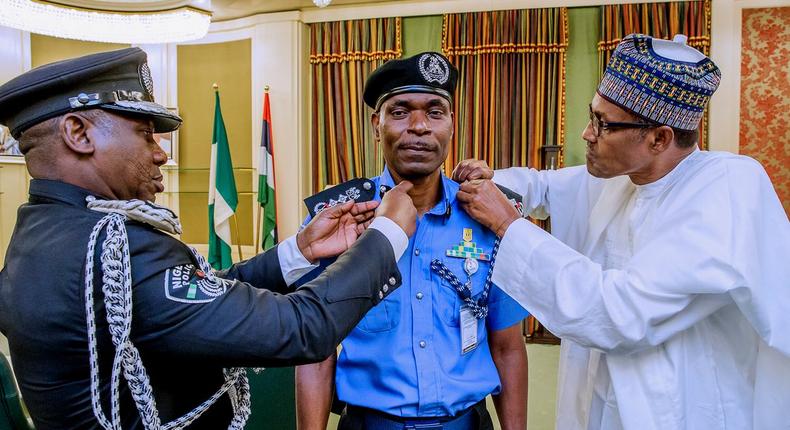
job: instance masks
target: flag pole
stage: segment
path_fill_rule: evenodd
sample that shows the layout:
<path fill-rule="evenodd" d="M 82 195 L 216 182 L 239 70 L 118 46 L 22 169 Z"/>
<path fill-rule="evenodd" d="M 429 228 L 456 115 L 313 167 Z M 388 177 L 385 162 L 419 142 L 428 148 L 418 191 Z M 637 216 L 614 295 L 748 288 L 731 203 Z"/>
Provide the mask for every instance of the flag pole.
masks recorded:
<path fill-rule="evenodd" d="M 234 227 L 236 234 L 238 253 L 239 257 L 239 261 L 242 261 L 242 251 L 240 243 L 240 236 L 238 226 L 238 222 L 237 222 L 235 213 L 231 216 L 232 222 L 233 220 Z"/>

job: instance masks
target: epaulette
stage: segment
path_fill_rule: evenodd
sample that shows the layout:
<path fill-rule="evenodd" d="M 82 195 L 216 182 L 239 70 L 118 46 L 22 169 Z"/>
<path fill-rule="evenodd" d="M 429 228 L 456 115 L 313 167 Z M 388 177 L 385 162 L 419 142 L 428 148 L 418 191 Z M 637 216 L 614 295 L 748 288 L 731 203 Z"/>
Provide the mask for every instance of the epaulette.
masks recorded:
<path fill-rule="evenodd" d="M 518 211 L 521 216 L 523 216 L 523 210 L 522 195 L 508 188 L 501 185 L 497 184 L 497 186 L 503 193 Z"/>
<path fill-rule="evenodd" d="M 342 204 L 350 200 L 357 202 L 363 202 L 372 200 L 376 193 L 375 184 L 370 179 L 364 178 L 356 178 L 331 187 L 304 199 L 304 202 L 312 219 L 323 210 L 338 204 Z"/>

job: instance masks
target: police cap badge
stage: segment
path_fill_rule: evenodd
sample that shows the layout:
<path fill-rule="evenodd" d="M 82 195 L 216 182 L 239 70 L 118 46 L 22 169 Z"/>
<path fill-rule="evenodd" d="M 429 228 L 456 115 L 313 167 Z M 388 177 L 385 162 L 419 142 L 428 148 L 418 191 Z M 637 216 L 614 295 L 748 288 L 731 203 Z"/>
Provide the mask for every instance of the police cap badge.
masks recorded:
<path fill-rule="evenodd" d="M 390 60 L 375 70 L 368 78 L 365 84 L 363 98 L 366 104 L 378 111 L 384 101 L 393 96 L 405 93 L 431 93 L 436 94 L 452 102 L 458 76 L 458 71 L 442 54 L 435 52 L 424 52 L 405 59 Z"/>
<path fill-rule="evenodd" d="M 9 81 L 0 87 L 0 123 L 7 126 L 16 139 L 26 130 L 43 121 L 72 111 L 99 108 L 120 113 L 148 117 L 153 121 L 155 132 L 168 132 L 179 128 L 182 119 L 154 101 L 152 78 L 146 62 L 146 53 L 137 47 L 99 53 L 52 63 L 35 68 Z"/>

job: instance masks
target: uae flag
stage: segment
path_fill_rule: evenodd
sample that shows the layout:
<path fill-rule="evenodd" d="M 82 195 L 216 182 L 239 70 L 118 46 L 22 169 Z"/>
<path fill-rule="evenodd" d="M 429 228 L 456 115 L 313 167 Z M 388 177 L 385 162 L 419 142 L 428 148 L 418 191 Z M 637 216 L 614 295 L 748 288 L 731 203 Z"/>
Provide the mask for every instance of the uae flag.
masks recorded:
<path fill-rule="evenodd" d="M 271 124 L 272 124 L 268 91 L 264 96 L 261 143 L 259 148 L 258 161 L 258 201 L 261 207 L 263 214 L 263 226 L 261 230 L 262 235 L 261 240 L 262 249 L 265 250 L 273 246 L 277 243 L 275 186 L 274 163 L 274 149 L 271 130 Z"/>
<path fill-rule="evenodd" d="M 218 90 L 215 94 L 215 109 L 213 138 L 211 148 L 211 159 L 209 185 L 209 204 L 208 208 L 209 228 L 209 250 L 208 254 L 209 264 L 216 270 L 226 269 L 232 265 L 231 250 L 231 236 L 230 219 L 234 214 L 237 207 L 238 201 L 227 135 L 221 112 Z"/>

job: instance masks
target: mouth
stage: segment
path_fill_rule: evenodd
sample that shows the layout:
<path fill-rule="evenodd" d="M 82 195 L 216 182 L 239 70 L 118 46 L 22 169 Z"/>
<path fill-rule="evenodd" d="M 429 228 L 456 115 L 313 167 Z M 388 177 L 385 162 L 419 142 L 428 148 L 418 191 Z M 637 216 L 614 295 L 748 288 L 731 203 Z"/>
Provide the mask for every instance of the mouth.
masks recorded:
<path fill-rule="evenodd" d="M 157 191 L 155 192 L 160 193 L 164 191 L 163 179 L 163 175 L 159 175 L 152 178 L 154 182 L 155 187 Z"/>
<path fill-rule="evenodd" d="M 421 143 L 405 143 L 407 144 L 402 144 L 398 146 L 399 151 L 410 153 L 421 154 L 429 153 L 434 151 L 430 145 Z"/>

